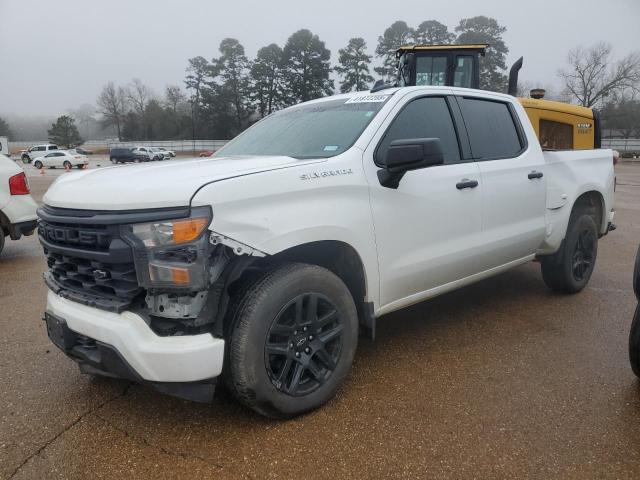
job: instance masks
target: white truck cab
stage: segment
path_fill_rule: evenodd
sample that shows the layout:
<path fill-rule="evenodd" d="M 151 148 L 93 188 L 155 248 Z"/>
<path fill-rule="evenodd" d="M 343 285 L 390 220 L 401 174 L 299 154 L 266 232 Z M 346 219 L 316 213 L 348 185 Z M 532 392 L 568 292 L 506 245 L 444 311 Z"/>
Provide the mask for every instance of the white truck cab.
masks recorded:
<path fill-rule="evenodd" d="M 304 103 L 270 115 L 234 139 L 210 159 L 87 171 L 58 180 L 45 194 L 38 231 L 48 259 L 46 320 L 51 339 L 86 372 L 119 376 L 155 386 L 163 392 L 197 400 L 209 399 L 220 374 L 240 401 L 262 414 L 286 418 L 316 408 L 333 396 L 350 368 L 360 332 L 373 336 L 377 317 L 488 277 L 537 258 L 546 284 L 552 289 L 574 294 L 586 286 L 595 266 L 598 239 L 612 229 L 614 173 L 611 150 L 543 152 L 522 106 L 510 95 L 447 87 L 409 87 L 339 95 Z"/>
<path fill-rule="evenodd" d="M 37 158 L 44 156 L 54 151 L 58 151 L 59 149 L 57 145 L 53 144 L 44 144 L 42 145 L 36 145 L 31 147 L 27 150 L 22 153 L 21 157 L 24 163 L 30 163 Z"/>

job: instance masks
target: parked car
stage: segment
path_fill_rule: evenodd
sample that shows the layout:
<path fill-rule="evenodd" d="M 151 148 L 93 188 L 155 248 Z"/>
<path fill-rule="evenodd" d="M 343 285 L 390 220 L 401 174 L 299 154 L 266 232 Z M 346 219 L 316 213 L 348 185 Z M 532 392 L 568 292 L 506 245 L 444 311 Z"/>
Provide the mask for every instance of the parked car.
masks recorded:
<path fill-rule="evenodd" d="M 151 147 L 147 147 L 143 146 L 141 147 L 137 147 L 133 148 L 133 152 L 141 157 L 146 159 L 143 161 L 148 161 L 161 160 L 165 157 L 163 153 L 153 151 Z"/>
<path fill-rule="evenodd" d="M 48 258 L 46 323 L 51 340 L 86 372 L 124 377 L 185 398 L 209 400 L 224 366 L 226 385 L 239 401 L 263 415 L 288 418 L 318 407 L 333 397 L 350 370 L 360 333 L 374 336 L 377 317 L 539 259 L 545 284 L 554 291 L 574 294 L 584 289 L 595 268 L 598 239 L 610 231 L 614 217 L 614 172 L 611 150 L 543 151 L 523 106 L 512 96 L 487 91 L 423 86 L 326 97 L 285 109 L 262 119 L 216 153 L 216 161 L 168 162 L 155 168 L 105 169 L 80 178 L 62 177 L 45 193 L 39 233 Z"/>
<path fill-rule="evenodd" d="M 74 155 L 66 151 L 58 150 L 59 151 L 54 151 L 38 158 L 34 160 L 33 165 L 36 169 L 47 168 L 71 168 L 76 167 L 80 169 L 85 168 L 88 164 L 88 160 L 86 156 L 82 155 Z"/>
<path fill-rule="evenodd" d="M 147 147 L 154 155 L 154 159 L 157 160 L 169 160 L 172 158 L 170 153 L 168 151 L 161 149 L 157 147 Z"/>
<path fill-rule="evenodd" d="M 32 235 L 36 227 L 37 216 L 36 214 L 37 204 L 31 196 L 28 180 L 22 168 L 14 161 L 4 154 L 0 154 L 0 252 L 2 252 L 7 237 L 13 240 L 18 240 L 23 235 L 27 236 Z"/>
<path fill-rule="evenodd" d="M 142 153 L 138 152 L 134 152 L 133 148 L 120 147 L 115 148 L 111 148 L 110 153 L 110 161 L 115 164 L 118 163 L 123 163 L 134 162 L 138 163 L 144 161 L 149 161 L 149 156 L 147 152 Z"/>
<path fill-rule="evenodd" d="M 82 155 L 86 156 L 91 155 L 94 153 L 91 151 L 89 151 L 79 147 L 74 148 L 66 151 L 73 155 Z"/>
<path fill-rule="evenodd" d="M 199 157 L 212 157 L 215 152 L 216 151 L 207 150 L 206 151 L 200 152 Z"/>
<path fill-rule="evenodd" d="M 629 335 L 629 356 L 632 369 L 636 376 L 640 377 L 640 248 L 639 246 L 636 256 L 633 277 L 633 287 L 636 298 L 639 302 L 636 307 Z"/>
<path fill-rule="evenodd" d="M 157 146 L 158 150 L 168 153 L 172 158 L 176 156 L 175 152 L 171 150 L 168 150 L 163 147 L 158 147 Z"/>
<path fill-rule="evenodd" d="M 29 149 L 21 153 L 21 158 L 24 163 L 30 163 L 37 158 L 44 156 L 53 151 L 59 150 L 58 146 L 54 144 L 44 144 L 30 147 Z"/>

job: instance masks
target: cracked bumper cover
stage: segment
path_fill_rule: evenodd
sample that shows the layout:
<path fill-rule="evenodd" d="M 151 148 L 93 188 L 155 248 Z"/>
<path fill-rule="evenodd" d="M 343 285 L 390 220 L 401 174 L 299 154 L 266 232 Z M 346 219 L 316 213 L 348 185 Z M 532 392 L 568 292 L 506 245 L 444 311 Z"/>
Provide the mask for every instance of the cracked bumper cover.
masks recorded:
<path fill-rule="evenodd" d="M 162 337 L 155 334 L 140 316 L 128 311 L 117 313 L 105 311 L 76 303 L 61 297 L 53 292 L 48 291 L 46 313 L 65 322 L 63 327 L 71 331 L 70 335 L 78 334 L 95 342 L 101 351 L 109 350 L 115 352 L 123 364 L 115 368 L 113 360 L 103 361 L 103 357 L 111 360 L 110 352 L 98 357 L 91 357 L 91 352 L 54 342 L 76 361 L 90 367 L 82 369 L 89 372 L 109 374 L 145 383 L 160 384 L 201 382 L 210 382 L 221 373 L 224 353 L 224 341 L 209 334 Z M 131 371 L 124 375 L 120 367 Z"/>

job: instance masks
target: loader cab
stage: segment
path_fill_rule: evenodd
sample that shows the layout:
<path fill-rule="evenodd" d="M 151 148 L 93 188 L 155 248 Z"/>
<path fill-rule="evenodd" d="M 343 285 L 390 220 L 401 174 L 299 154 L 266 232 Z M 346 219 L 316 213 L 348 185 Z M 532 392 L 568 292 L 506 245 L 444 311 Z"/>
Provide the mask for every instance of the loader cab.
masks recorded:
<path fill-rule="evenodd" d="M 397 82 L 398 86 L 449 86 L 478 89 L 480 84 L 479 61 L 480 55 L 484 57 L 488 44 L 475 44 L 473 45 L 420 45 L 400 47 L 396 52 L 396 57 L 398 61 L 398 77 Z"/>
<path fill-rule="evenodd" d="M 453 45 L 417 45 L 400 47 L 396 52 L 397 64 L 397 86 L 444 86 L 480 89 L 480 57 L 485 55 L 489 44 Z M 545 90 L 536 89 L 531 91 L 531 98 L 519 98 L 535 130 L 543 149 L 548 150 L 575 150 L 601 148 L 601 127 L 598 112 L 592 109 L 543 99 Z M 518 74 L 523 64 L 522 56 L 514 63 L 509 72 L 507 93 L 516 97 L 518 86 Z M 377 88 L 389 88 L 387 83 Z"/>

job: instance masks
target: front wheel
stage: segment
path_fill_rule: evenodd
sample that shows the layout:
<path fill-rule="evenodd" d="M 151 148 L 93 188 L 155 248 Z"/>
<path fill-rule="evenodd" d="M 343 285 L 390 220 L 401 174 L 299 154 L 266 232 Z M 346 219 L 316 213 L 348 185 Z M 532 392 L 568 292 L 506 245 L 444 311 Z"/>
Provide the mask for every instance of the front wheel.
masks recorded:
<path fill-rule="evenodd" d="M 257 412 L 270 417 L 287 418 L 318 408 L 334 396 L 350 369 L 357 345 L 358 323 L 355 302 L 343 281 L 331 272 L 319 266 L 294 263 L 276 268 L 251 285 L 244 293 L 231 311 L 230 328 L 227 337 L 227 362 L 226 381 L 232 392 L 240 401 Z"/>
<path fill-rule="evenodd" d="M 594 269 L 597 255 L 597 246 L 598 238 L 597 229 L 592 216 L 585 213 L 578 212 L 570 218 L 567 234 L 560 250 L 553 255 L 541 258 L 541 266 L 544 283 L 552 290 L 567 293 L 576 293 L 582 290 L 589 281 Z"/>
<path fill-rule="evenodd" d="M 42 162 L 38 161 L 34 162 L 34 168 L 39 169 L 41 169 L 43 166 Z"/>
<path fill-rule="evenodd" d="M 0 225 L 0 253 L 1 253 L 4 247 L 5 243 L 5 234 L 3 229 Z"/>
<path fill-rule="evenodd" d="M 70 170 L 72 167 L 71 163 L 68 161 L 64 161 L 63 164 L 64 169 L 66 170 Z"/>

